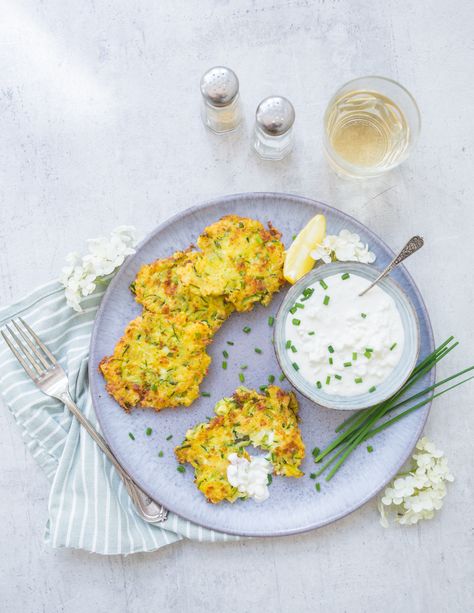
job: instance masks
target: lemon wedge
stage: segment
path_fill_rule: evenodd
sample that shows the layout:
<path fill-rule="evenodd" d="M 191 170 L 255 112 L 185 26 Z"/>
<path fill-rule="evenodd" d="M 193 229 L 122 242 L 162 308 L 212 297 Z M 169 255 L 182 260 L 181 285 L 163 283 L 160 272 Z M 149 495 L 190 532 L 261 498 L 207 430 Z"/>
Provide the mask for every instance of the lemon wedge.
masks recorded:
<path fill-rule="evenodd" d="M 326 219 L 324 215 L 318 214 L 310 220 L 297 236 L 286 253 L 283 272 L 285 279 L 289 282 L 293 284 L 307 273 L 313 268 L 315 261 L 309 254 L 323 241 L 326 234 Z"/>

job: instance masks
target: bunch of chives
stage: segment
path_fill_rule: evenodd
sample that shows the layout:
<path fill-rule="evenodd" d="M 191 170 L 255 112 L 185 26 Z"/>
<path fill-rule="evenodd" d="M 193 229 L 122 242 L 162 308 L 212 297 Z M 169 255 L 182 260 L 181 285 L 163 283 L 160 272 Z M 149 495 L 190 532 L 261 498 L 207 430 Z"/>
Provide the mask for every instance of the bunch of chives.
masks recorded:
<path fill-rule="evenodd" d="M 458 344 L 451 336 L 417 365 L 401 389 L 388 399 L 383 402 L 368 409 L 355 413 L 336 428 L 336 433 L 341 432 L 332 442 L 315 457 L 315 462 L 321 462 L 325 457 L 327 459 L 315 476 L 320 475 L 333 465 L 326 477 L 326 481 L 330 480 L 337 472 L 348 457 L 359 445 L 409 414 L 428 404 L 431 400 L 468 381 L 474 377 L 469 377 L 435 394 L 429 394 L 435 389 L 473 370 L 474 366 L 469 367 L 436 383 L 409 397 L 401 400 L 400 399 L 414 384 L 431 370 L 436 364 L 453 350 Z M 423 397 L 428 396 L 388 420 L 380 421 L 387 415 L 397 409 Z"/>

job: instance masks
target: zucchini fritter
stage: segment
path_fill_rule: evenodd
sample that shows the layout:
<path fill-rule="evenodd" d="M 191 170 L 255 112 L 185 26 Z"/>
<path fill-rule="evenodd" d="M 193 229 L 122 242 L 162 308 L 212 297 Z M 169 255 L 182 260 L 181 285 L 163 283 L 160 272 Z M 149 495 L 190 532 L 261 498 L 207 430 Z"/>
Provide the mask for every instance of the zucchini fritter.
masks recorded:
<path fill-rule="evenodd" d="M 185 313 L 189 321 L 207 323 L 211 329 L 215 333 L 233 310 L 232 305 L 226 303 L 223 296 L 205 296 L 198 293 L 196 289 L 181 283 L 179 274 L 184 265 L 192 265 L 200 256 L 199 252 L 189 250 L 184 252 L 178 252 L 167 258 L 157 260 L 150 264 L 142 266 L 138 273 L 132 288 L 135 294 L 136 300 L 149 311 L 167 316 L 179 313 Z"/>
<path fill-rule="evenodd" d="M 184 284 L 196 288 L 198 293 L 205 296 L 225 296 L 228 301 L 233 304 L 237 311 L 247 311 L 253 308 L 254 303 L 259 302 L 265 305 L 269 304 L 273 294 L 281 288 L 284 283 L 283 271 L 284 247 L 280 240 L 281 234 L 269 224 L 268 231 L 259 221 L 234 215 L 228 215 L 206 228 L 196 241 L 202 255 L 185 264 L 178 273 Z"/>
<path fill-rule="evenodd" d="M 227 478 L 228 457 L 232 452 L 250 459 L 245 447 L 252 445 L 269 452 L 269 458 L 273 464 L 274 474 L 289 477 L 299 477 L 303 475 L 299 467 L 305 455 L 305 450 L 297 420 L 298 405 L 294 394 L 286 392 L 276 386 L 268 386 L 266 396 L 244 387 L 238 388 L 232 397 L 220 400 L 215 407 L 216 416 L 205 423 L 201 423 L 187 431 L 185 441 L 174 450 L 179 463 L 189 462 L 195 469 L 195 483 L 210 502 L 217 503 L 226 500 L 233 502 L 239 498 L 245 498 L 246 494 L 231 486 Z"/>
<path fill-rule="evenodd" d="M 128 409 L 134 406 L 151 407 L 158 411 L 164 408 L 180 405 L 189 406 L 199 394 L 199 386 L 206 373 L 211 360 L 204 349 L 211 339 L 210 329 L 205 323 L 188 321 L 185 314 L 177 314 L 166 318 L 144 310 L 142 315 L 131 322 L 115 348 L 113 355 L 102 360 L 99 368 L 106 380 L 106 389 L 123 408 Z"/>
<path fill-rule="evenodd" d="M 152 407 L 157 410 L 180 405 L 189 406 L 199 393 L 199 384 L 207 372 L 210 360 L 204 349 L 221 325 L 234 310 L 243 311 L 251 310 L 255 302 L 269 303 L 272 296 L 283 284 L 283 263 L 284 247 L 280 240 L 280 233 L 270 225 L 268 230 L 258 221 L 229 214 L 205 229 L 197 241 L 201 251 L 192 248 L 143 266 L 131 286 L 137 301 L 144 306 L 143 315 L 130 323 L 114 351 L 113 356 L 104 358 L 99 367 L 106 381 L 107 391 L 126 409 L 136 406 Z"/>

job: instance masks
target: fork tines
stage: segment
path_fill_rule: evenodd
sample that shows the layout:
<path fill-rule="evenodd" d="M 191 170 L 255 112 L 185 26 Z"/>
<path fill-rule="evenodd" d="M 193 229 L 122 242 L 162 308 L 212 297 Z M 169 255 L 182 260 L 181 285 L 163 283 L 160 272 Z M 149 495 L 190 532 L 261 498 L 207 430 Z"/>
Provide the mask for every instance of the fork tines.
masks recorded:
<path fill-rule="evenodd" d="M 28 375 L 35 380 L 43 375 L 57 364 L 57 361 L 53 355 L 31 328 L 22 318 L 11 320 L 12 326 L 7 324 L 1 333 L 5 341 Z"/>

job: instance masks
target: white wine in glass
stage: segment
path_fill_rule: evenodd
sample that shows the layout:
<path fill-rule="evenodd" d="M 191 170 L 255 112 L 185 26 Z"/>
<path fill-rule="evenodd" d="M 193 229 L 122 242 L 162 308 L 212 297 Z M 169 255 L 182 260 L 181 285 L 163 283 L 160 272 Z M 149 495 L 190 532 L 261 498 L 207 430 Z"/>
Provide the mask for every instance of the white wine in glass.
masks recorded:
<path fill-rule="evenodd" d="M 401 86 L 393 81 L 379 77 L 367 77 L 352 81 L 344 86 L 334 95 L 329 104 L 324 117 L 325 139 L 325 150 L 331 164 L 339 173 L 360 178 L 376 176 L 395 167 L 405 159 L 413 147 L 420 128 L 420 121 L 418 109 L 412 96 Z"/>

